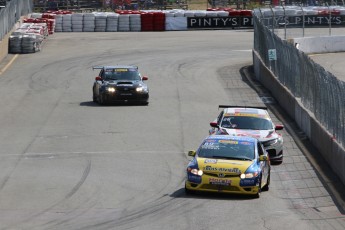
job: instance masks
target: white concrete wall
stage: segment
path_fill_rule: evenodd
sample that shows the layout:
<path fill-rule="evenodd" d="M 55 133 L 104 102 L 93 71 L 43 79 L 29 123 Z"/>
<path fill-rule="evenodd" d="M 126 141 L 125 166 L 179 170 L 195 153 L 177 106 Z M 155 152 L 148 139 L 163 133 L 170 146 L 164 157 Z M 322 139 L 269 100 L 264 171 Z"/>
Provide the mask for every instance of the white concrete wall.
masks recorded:
<path fill-rule="evenodd" d="M 312 37 L 296 38 L 290 39 L 290 43 L 291 41 L 296 47 L 297 48 L 307 54 L 318 53 L 325 53 L 340 52 L 344 52 L 345 50 L 345 36 L 323 36 L 321 37 Z"/>

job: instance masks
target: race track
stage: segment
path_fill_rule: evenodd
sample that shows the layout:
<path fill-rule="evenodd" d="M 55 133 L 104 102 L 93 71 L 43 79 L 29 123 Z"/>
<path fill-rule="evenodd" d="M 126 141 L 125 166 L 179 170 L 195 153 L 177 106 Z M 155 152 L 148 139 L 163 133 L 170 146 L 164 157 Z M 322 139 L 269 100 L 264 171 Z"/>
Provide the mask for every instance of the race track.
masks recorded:
<path fill-rule="evenodd" d="M 273 166 L 270 191 L 262 193 L 259 200 L 244 196 L 202 194 L 186 196 L 184 192 L 185 167 L 190 159 L 187 155 L 188 150 L 196 149 L 209 130 L 209 123 L 217 117 L 219 104 L 250 105 L 264 105 L 256 93 L 241 76 L 240 69 L 252 64 L 253 31 L 212 30 L 207 31 L 88 33 L 56 33 L 46 40 L 41 52 L 28 55 L 20 55 L 8 69 L 0 75 L 0 230 L 44 230 L 49 229 L 78 230 L 138 229 L 142 230 L 227 229 L 285 230 L 345 229 L 345 218 L 319 178 L 317 172 L 303 155 L 287 131 L 282 131 L 285 143 L 283 164 Z M 91 69 L 93 65 L 136 64 L 142 74 L 149 76 L 150 104 L 146 106 L 99 106 L 92 102 L 92 84 L 98 72 Z M 272 113 L 275 123 L 281 123 Z"/>

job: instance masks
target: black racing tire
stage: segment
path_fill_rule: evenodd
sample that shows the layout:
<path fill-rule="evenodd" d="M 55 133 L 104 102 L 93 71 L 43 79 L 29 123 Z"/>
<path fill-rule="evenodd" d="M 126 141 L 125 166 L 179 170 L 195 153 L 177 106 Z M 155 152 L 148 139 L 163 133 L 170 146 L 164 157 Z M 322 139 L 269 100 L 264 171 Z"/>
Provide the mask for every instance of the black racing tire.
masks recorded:
<path fill-rule="evenodd" d="M 256 198 L 256 199 L 260 198 L 261 192 L 262 191 L 261 186 L 262 179 L 261 178 L 262 178 L 261 175 L 259 180 L 260 180 L 260 181 L 258 189 L 258 191 L 255 195 L 254 193 L 254 198 Z"/>
<path fill-rule="evenodd" d="M 93 102 L 97 103 L 97 97 L 95 95 L 93 91 Z"/>
<path fill-rule="evenodd" d="M 105 105 L 106 103 L 106 102 L 103 95 L 101 93 L 98 98 L 98 103 L 101 105 Z"/>

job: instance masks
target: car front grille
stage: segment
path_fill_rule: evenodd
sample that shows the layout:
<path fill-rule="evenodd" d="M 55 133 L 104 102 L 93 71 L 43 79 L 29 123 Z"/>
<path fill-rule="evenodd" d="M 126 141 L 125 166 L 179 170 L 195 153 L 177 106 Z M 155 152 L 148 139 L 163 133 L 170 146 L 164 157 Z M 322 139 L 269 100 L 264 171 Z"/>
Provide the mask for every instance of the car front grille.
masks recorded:
<path fill-rule="evenodd" d="M 201 186 L 201 189 L 215 190 L 230 191 L 240 191 L 240 189 L 238 187 L 234 186 L 227 186 L 215 185 L 209 184 L 205 184 Z"/>
<path fill-rule="evenodd" d="M 224 176 L 220 178 L 231 178 L 238 177 L 241 175 L 239 174 L 224 174 Z M 213 177 L 219 178 L 219 174 L 217 173 L 205 173 L 204 171 L 204 175 L 210 176 Z"/>

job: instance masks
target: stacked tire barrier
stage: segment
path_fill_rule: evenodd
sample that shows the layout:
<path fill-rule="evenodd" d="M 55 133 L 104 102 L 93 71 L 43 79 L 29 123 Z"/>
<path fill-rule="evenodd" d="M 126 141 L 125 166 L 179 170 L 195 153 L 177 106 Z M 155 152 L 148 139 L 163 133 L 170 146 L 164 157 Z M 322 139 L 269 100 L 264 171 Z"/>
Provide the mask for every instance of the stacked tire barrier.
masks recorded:
<path fill-rule="evenodd" d="M 95 13 L 95 32 L 106 32 L 107 24 L 107 17 L 106 13 L 101 12 L 99 13 Z"/>
<path fill-rule="evenodd" d="M 165 31 L 165 14 L 162 12 L 157 12 L 153 14 L 153 31 Z"/>
<path fill-rule="evenodd" d="M 9 39 L 9 53 L 17 54 L 22 53 L 33 53 L 37 52 L 41 50 L 42 43 L 46 37 L 47 38 L 49 34 L 53 34 L 55 29 L 55 22 L 54 15 L 49 14 L 45 14 L 41 15 L 33 14 L 31 18 L 23 20 L 23 24 L 17 29 L 12 33 Z"/>
<path fill-rule="evenodd" d="M 108 15 L 107 13 L 106 26 L 106 31 L 109 32 L 117 32 L 118 30 L 118 21 L 119 15 L 115 13 L 109 13 Z"/>
<path fill-rule="evenodd" d="M 185 10 L 150 10 L 142 11 L 118 10 L 114 12 L 75 13 L 68 11 L 58 11 L 54 12 L 50 11 L 48 15 L 55 15 L 55 32 L 107 32 L 152 31 L 186 30 L 188 29 L 187 19 L 193 17 L 203 18 L 214 17 L 229 17 L 231 10 L 199 10 L 195 11 Z M 35 14 L 35 18 L 39 18 L 39 14 Z"/>
<path fill-rule="evenodd" d="M 129 17 L 130 31 L 141 31 L 141 18 L 140 14 L 130 14 Z"/>
<path fill-rule="evenodd" d="M 94 32 L 95 30 L 95 14 L 89 13 L 85 13 L 83 17 L 83 32 Z"/>
<path fill-rule="evenodd" d="M 141 15 L 141 31 L 153 31 L 154 27 L 153 29 L 153 22 L 154 18 L 153 17 L 153 13 L 147 12 L 142 14 Z"/>
<path fill-rule="evenodd" d="M 129 14 L 120 14 L 118 18 L 118 31 L 125 32 L 130 31 L 130 23 Z"/>
<path fill-rule="evenodd" d="M 76 13 L 71 15 L 71 27 L 73 32 L 83 32 L 83 21 L 84 15 L 79 13 Z"/>

